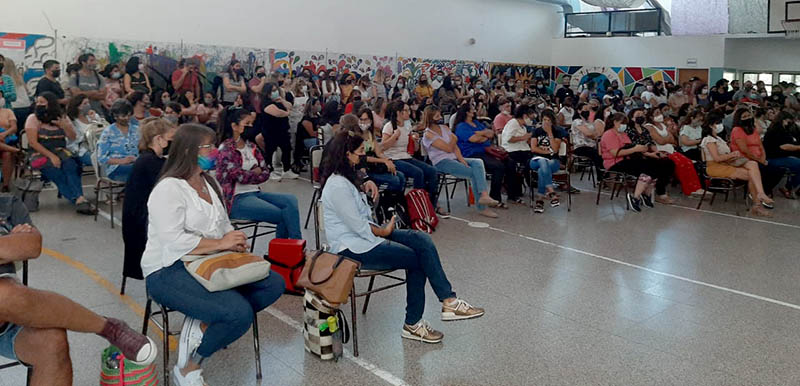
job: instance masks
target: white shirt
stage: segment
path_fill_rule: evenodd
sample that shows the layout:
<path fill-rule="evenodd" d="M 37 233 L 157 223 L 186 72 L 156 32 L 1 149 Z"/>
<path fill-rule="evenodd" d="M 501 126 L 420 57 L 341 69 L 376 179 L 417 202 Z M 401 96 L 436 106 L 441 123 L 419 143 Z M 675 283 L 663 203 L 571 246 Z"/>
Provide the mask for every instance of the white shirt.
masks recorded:
<path fill-rule="evenodd" d="M 501 136 L 501 146 L 509 152 L 520 151 L 530 151 L 530 146 L 527 141 L 509 142 L 514 137 L 519 137 L 524 135 L 528 132 L 525 128 L 521 126 L 516 118 L 513 118 L 507 122 L 503 129 Z"/>
<path fill-rule="evenodd" d="M 220 239 L 227 233 L 234 230 L 229 220 L 226 209 L 210 184 L 206 183 L 213 205 L 202 199 L 186 180 L 174 178 L 165 178 L 158 183 L 153 190 L 148 201 L 149 220 L 147 244 L 141 260 L 142 273 L 147 276 L 163 268 L 170 266 L 197 247 L 202 238 Z"/>
<path fill-rule="evenodd" d="M 249 146 L 244 146 L 246 147 L 239 149 L 238 147 L 237 149 L 242 156 L 242 170 L 249 171 L 259 164 L 253 153 L 254 149 Z M 240 194 L 260 191 L 259 185 L 249 184 L 244 184 L 236 183 L 234 190 L 234 195 L 238 195 Z"/>
<path fill-rule="evenodd" d="M 383 135 L 383 142 L 397 130 L 401 131 L 397 140 L 391 147 L 383 147 L 383 152 L 386 157 L 392 160 L 397 160 L 410 159 L 411 156 L 408 152 L 408 147 L 409 135 L 411 131 L 410 125 L 406 124 L 396 129 L 394 128 L 394 124 L 391 122 L 387 122 L 384 126 L 382 131 Z"/>
<path fill-rule="evenodd" d="M 705 160 L 707 162 L 713 161 L 713 157 L 707 147 L 709 143 L 715 143 L 718 155 L 722 155 L 729 154 L 731 151 L 729 147 L 725 141 L 717 137 L 709 136 L 704 137 L 700 145 L 703 151 Z"/>
<path fill-rule="evenodd" d="M 693 127 L 689 125 L 684 125 L 681 129 L 679 133 L 680 136 L 685 136 L 692 140 L 697 140 L 701 139 L 702 135 L 702 129 L 700 126 L 696 127 Z M 698 145 L 690 146 L 681 145 L 681 148 L 684 152 L 693 149 L 697 148 Z"/>
<path fill-rule="evenodd" d="M 564 107 L 559 111 L 559 115 L 563 116 L 565 125 L 571 126 L 573 118 L 574 113 L 574 109 L 565 107 Z"/>
<path fill-rule="evenodd" d="M 570 128 L 570 132 L 573 143 L 575 148 L 582 147 L 587 147 L 596 148 L 597 144 L 596 141 L 589 138 L 580 130 L 579 126 L 584 125 L 589 126 L 591 130 L 595 130 L 593 122 L 584 121 L 582 118 L 573 120 Z"/>

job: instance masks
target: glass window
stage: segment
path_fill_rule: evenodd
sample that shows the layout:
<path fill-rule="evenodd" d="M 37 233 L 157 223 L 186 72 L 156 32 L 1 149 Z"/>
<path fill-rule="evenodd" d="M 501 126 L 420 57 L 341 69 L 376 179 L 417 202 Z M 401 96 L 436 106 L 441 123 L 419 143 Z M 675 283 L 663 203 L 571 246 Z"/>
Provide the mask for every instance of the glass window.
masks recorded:
<path fill-rule="evenodd" d="M 735 79 L 737 79 L 736 74 L 737 73 L 733 72 L 724 71 L 723 74 L 723 78 L 728 80 L 731 81 Z"/>
<path fill-rule="evenodd" d="M 743 76 L 743 81 L 745 82 L 749 81 L 753 83 L 756 83 L 758 80 L 758 74 L 756 73 L 744 73 Z"/>
<path fill-rule="evenodd" d="M 779 82 L 784 82 L 789 83 L 800 84 L 800 74 L 787 74 L 783 73 L 779 75 Z"/>

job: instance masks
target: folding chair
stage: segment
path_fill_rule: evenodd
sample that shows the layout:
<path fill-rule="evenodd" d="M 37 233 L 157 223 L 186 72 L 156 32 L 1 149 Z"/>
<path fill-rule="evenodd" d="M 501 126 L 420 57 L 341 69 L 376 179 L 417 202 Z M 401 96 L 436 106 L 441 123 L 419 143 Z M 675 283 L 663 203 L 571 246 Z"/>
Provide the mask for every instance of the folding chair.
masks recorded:
<path fill-rule="evenodd" d="M 26 385 L 30 386 L 31 382 L 32 372 L 32 367 L 31 367 L 19 361 L 11 362 L 0 365 L 0 371 L 18 366 L 23 366 L 27 368 L 26 381 Z M 23 285 L 27 286 L 28 282 L 28 262 L 23 260 L 22 265 L 22 279 Z"/>
<path fill-rule="evenodd" d="M 626 194 L 630 192 L 629 185 L 633 184 L 634 186 L 638 178 L 624 173 L 600 169 L 602 174 L 598 180 L 596 205 L 599 205 L 600 197 L 601 193 L 606 186 L 611 186 L 610 200 L 613 200 L 614 198 L 619 196 L 620 192 L 624 189 Z M 626 199 L 626 210 L 629 209 L 629 205 Z"/>
<path fill-rule="evenodd" d="M 92 150 L 91 158 L 92 166 L 96 179 L 95 190 L 95 208 L 99 208 L 100 198 L 101 193 L 105 193 L 108 199 L 110 210 L 110 220 L 112 230 L 115 226 L 114 221 L 114 195 L 124 192 L 125 183 L 113 180 L 105 176 L 101 166 L 97 159 L 97 142 L 102 132 L 100 125 L 86 131 L 87 142 Z M 97 221 L 98 213 L 95 213 L 94 220 Z"/>
<path fill-rule="evenodd" d="M 311 160 L 310 175 L 313 189 L 314 189 L 308 211 L 304 227 L 304 229 L 308 229 L 309 220 L 310 220 L 312 212 L 314 212 L 317 201 L 321 196 L 321 191 L 320 168 L 324 146 L 322 145 L 315 145 L 309 149 Z"/>
<path fill-rule="evenodd" d="M 561 165 L 560 169 L 552 174 L 553 184 L 561 184 L 566 185 L 566 191 L 568 198 L 568 205 L 567 210 L 571 213 L 572 195 L 571 175 L 569 166 L 572 161 L 572 156 L 571 147 L 567 141 L 562 141 L 562 144 L 559 150 L 559 157 L 563 157 L 567 158 L 565 163 Z M 530 188 L 529 195 L 530 206 L 533 207 L 536 191 L 534 188 L 534 183 L 538 181 L 538 172 L 532 169 L 528 168 L 528 184 Z"/>
<path fill-rule="evenodd" d="M 256 240 L 260 237 L 276 233 L 277 227 L 274 225 L 264 222 L 255 221 L 249 220 L 231 219 L 232 226 L 237 230 L 242 231 L 246 231 L 252 229 L 252 234 L 246 238 L 251 241 L 250 252 L 254 251 Z M 259 228 L 266 229 L 259 233 Z"/>
<path fill-rule="evenodd" d="M 464 183 L 465 193 L 468 208 L 470 205 L 469 195 L 470 187 L 470 180 L 466 178 L 462 178 L 439 172 L 438 194 L 441 198 L 441 192 L 444 188 L 447 207 L 447 211 L 451 212 L 450 200 L 454 197 L 456 189 L 459 183 Z M 452 192 L 450 191 L 450 187 L 452 187 Z"/>

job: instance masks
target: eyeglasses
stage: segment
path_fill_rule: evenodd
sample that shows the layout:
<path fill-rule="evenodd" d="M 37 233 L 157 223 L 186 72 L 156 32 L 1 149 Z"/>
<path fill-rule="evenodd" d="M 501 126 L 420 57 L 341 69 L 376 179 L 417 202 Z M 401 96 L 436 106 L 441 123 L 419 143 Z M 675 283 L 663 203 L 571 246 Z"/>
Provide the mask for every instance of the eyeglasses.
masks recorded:
<path fill-rule="evenodd" d="M 201 149 L 207 149 L 212 148 L 215 146 L 212 144 L 207 144 L 203 145 L 199 145 L 198 148 Z"/>

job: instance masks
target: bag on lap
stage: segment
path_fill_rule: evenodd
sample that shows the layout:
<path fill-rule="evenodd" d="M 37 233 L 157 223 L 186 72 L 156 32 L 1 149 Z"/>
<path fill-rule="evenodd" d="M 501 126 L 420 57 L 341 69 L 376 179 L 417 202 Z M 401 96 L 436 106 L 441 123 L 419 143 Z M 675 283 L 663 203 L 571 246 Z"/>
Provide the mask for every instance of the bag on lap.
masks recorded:
<path fill-rule="evenodd" d="M 303 295 L 303 290 L 296 285 L 299 278 L 306 261 L 305 257 L 306 249 L 306 240 L 282 239 L 274 239 L 269 242 L 268 254 L 263 257 L 271 263 L 271 270 L 283 277 L 286 287 L 285 292 L 289 294 L 298 295 Z"/>
<path fill-rule="evenodd" d="M 264 279 L 270 274 L 270 263 L 262 258 L 248 253 L 230 252 L 222 252 L 210 255 L 185 255 L 181 259 L 185 265 L 187 271 L 204 287 L 211 292 L 222 291 Z"/>
<path fill-rule="evenodd" d="M 432 233 L 438 224 L 439 219 L 431 202 L 428 193 L 422 189 L 412 189 L 406 194 L 406 198 L 411 229 Z"/>
<path fill-rule="evenodd" d="M 159 385 L 159 376 L 154 362 L 146 366 L 136 365 L 124 357 L 119 349 L 113 346 L 110 346 L 103 351 L 101 358 L 101 363 L 100 386 L 154 386 Z"/>
<path fill-rule="evenodd" d="M 309 251 L 307 254 L 305 265 L 297 282 L 297 285 L 311 291 L 320 296 L 332 306 L 337 307 L 341 304 L 346 302 L 353 285 L 353 279 L 360 266 L 358 261 L 323 251 Z"/>

